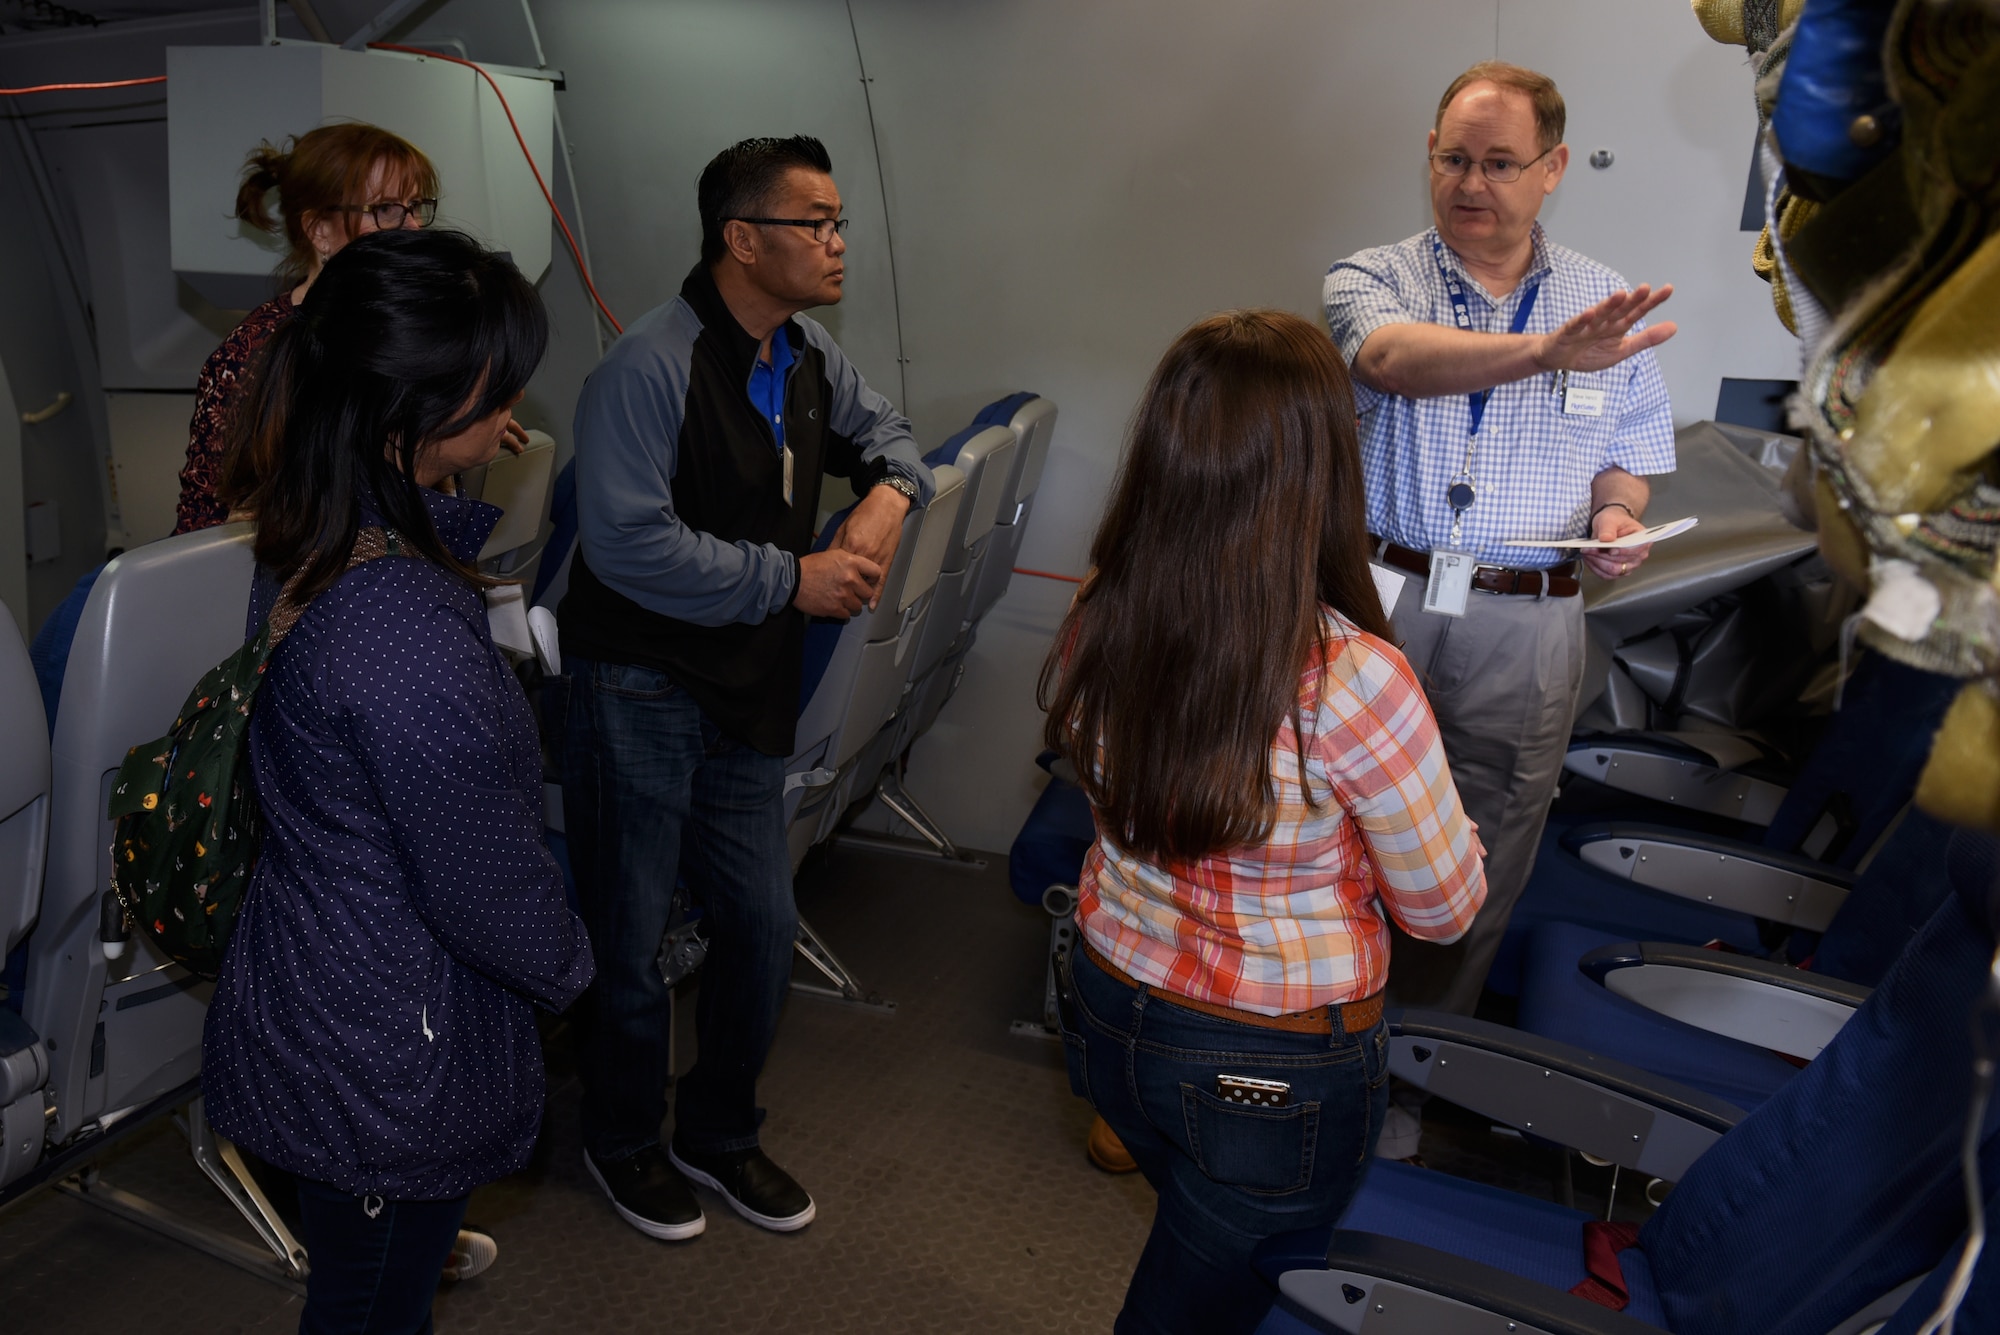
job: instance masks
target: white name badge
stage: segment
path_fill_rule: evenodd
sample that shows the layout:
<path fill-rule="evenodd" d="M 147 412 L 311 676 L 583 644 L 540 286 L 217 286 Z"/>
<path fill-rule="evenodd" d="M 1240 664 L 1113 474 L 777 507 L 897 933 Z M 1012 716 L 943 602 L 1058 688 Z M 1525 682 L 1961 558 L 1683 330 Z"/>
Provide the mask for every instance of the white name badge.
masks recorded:
<path fill-rule="evenodd" d="M 1466 612 L 1476 562 L 1473 554 L 1439 549 L 1431 553 L 1429 576 L 1425 590 L 1423 608 L 1424 612 L 1461 618 Z"/>
<path fill-rule="evenodd" d="M 1392 619 L 1403 586 L 1408 578 L 1403 572 L 1388 568 L 1371 561 L 1369 567 L 1375 588 L 1385 616 Z"/>
<path fill-rule="evenodd" d="M 1604 409 L 1605 390 L 1569 386 L 1564 393 L 1563 414 L 1568 415 L 1602 416 Z"/>

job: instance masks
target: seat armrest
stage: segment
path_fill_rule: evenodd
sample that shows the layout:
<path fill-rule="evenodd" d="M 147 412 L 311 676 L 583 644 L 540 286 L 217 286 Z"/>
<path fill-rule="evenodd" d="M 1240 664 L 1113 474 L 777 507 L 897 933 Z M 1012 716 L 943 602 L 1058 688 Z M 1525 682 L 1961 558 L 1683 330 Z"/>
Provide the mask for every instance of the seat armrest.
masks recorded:
<path fill-rule="evenodd" d="M 1549 1286 L 1427 1246 L 1370 1233 L 1337 1229 L 1325 1259 L 1325 1268 L 1288 1269 L 1277 1280 L 1282 1302 L 1341 1332 L 1369 1335 L 1468 1335 L 1503 1330 L 1529 1335 L 1659 1335 L 1655 1327 Z"/>
<path fill-rule="evenodd" d="M 1742 1109 L 1695 1089 L 1568 1044 L 1470 1018 L 1436 1012 L 1407 1011 L 1390 1014 L 1391 1073 L 1453 1103 L 1531 1134 L 1668 1181 L 1678 1181 L 1687 1168 L 1745 1115 Z"/>
<path fill-rule="evenodd" d="M 1708 747 L 1697 747 L 1677 737 L 1642 734 L 1602 734 L 1573 738 L 1564 758 L 1564 769 L 1612 788 L 1664 803 L 1763 826 L 1770 825 L 1788 790 L 1782 784 L 1719 764 L 1712 739 Z"/>
<path fill-rule="evenodd" d="M 1852 874 L 1802 856 L 1667 826 L 1620 822 L 1600 822 L 1577 826 L 1562 838 L 1564 848 L 1597 870 L 1667 894 L 1812 931 L 1825 931 L 1855 883 Z"/>
<path fill-rule="evenodd" d="M 1870 994 L 1868 988 L 1755 957 L 1666 943 L 1630 943 L 1602 947 L 1582 957 L 1578 967 L 1585 975 L 1611 991 L 1670 1018 L 1713 1033 L 1806 1060 L 1814 1059 Z"/>

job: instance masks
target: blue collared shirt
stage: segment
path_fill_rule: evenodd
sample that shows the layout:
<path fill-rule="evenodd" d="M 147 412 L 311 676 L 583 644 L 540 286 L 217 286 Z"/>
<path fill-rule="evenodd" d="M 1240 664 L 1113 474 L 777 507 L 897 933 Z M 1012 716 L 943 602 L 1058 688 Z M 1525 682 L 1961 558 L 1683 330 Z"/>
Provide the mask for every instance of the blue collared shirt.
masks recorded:
<path fill-rule="evenodd" d="M 785 445 L 785 433 L 782 415 L 789 372 L 796 360 L 785 326 L 781 326 L 772 333 L 769 360 L 758 359 L 753 364 L 748 384 L 749 397 L 752 404 L 772 427 L 777 447 L 781 452 Z"/>
<path fill-rule="evenodd" d="M 1611 466 L 1639 475 L 1671 472 L 1675 466 L 1673 422 L 1666 387 L 1651 349 L 1601 372 L 1568 374 L 1569 388 L 1603 391 L 1601 415 L 1566 414 L 1552 373 L 1495 387 L 1486 406 L 1474 463 L 1478 499 L 1465 513 L 1460 547 L 1486 563 L 1526 568 L 1554 565 L 1571 556 L 1563 549 L 1506 546 L 1511 539 L 1569 539 L 1586 536 L 1593 477 Z M 1416 399 L 1374 391 L 1355 381 L 1369 528 L 1377 535 L 1421 552 L 1449 545 L 1453 518 L 1446 491 L 1465 464 L 1471 413 L 1467 394 Z M 1393 245 L 1364 250 L 1334 265 L 1325 279 L 1324 298 L 1329 330 L 1351 365 L 1367 337 L 1386 324 L 1404 323 L 1454 324 L 1451 302 L 1433 248 L 1435 228 Z M 1474 331 L 1505 333 L 1527 288 L 1538 280 L 1541 290 L 1524 332 L 1546 333 L 1629 285 L 1618 273 L 1548 239 L 1536 224 L 1530 272 L 1512 292 L 1496 300 L 1469 274 L 1448 246 L 1442 255 L 1462 285 Z"/>

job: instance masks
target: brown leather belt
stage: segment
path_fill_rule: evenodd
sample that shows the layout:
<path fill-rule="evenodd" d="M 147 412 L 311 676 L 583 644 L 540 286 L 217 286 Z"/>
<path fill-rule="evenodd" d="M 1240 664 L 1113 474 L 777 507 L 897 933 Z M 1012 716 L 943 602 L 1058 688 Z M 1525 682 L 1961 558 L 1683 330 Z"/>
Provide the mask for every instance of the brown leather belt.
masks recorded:
<path fill-rule="evenodd" d="M 1341 1004 L 1330 1003 L 1307 1011 L 1272 1016 L 1238 1009 L 1181 995 L 1134 980 L 1086 941 L 1080 941 L 1083 951 L 1096 966 L 1117 980 L 1170 1004 L 1213 1017 L 1262 1028 L 1301 1033 L 1332 1034 L 1336 1021 L 1342 1031 L 1351 1034 L 1367 1032 L 1381 1019 L 1384 1007 L 1382 991 L 1359 1000 Z"/>
<path fill-rule="evenodd" d="M 1573 559 L 1546 569 L 1519 569 L 1482 565 L 1476 566 L 1471 585 L 1474 589 L 1494 594 L 1563 597 L 1575 596 L 1581 591 L 1577 576 L 1578 562 Z M 1385 541 L 1371 534 L 1370 541 L 1378 559 L 1396 568 L 1428 578 L 1431 560 L 1428 554 Z"/>

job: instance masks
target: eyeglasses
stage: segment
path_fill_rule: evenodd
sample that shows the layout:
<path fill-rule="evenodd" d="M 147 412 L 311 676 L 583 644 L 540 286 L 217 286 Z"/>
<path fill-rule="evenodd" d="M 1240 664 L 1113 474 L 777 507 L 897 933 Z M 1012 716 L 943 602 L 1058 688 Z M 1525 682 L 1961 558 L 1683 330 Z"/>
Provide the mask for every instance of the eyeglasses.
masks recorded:
<path fill-rule="evenodd" d="M 1487 180 L 1498 183 L 1507 183 L 1517 180 L 1526 168 L 1548 156 L 1553 147 L 1525 163 L 1519 163 L 1507 158 L 1490 158 L 1479 161 L 1478 165 Z M 1439 175 L 1453 178 L 1465 175 L 1473 165 L 1474 160 L 1458 153 L 1434 153 L 1429 155 L 1432 170 Z"/>
<path fill-rule="evenodd" d="M 405 202 L 389 201 L 368 205 L 336 205 L 329 211 L 369 214 L 379 230 L 399 230 L 410 216 L 415 216 L 418 227 L 428 227 L 435 221 L 439 201 L 433 197 Z"/>
<path fill-rule="evenodd" d="M 828 218 L 814 219 L 787 219 L 764 217 L 739 217 L 730 220 L 762 225 L 776 225 L 810 229 L 811 238 L 814 244 L 827 245 L 834 235 L 845 233 L 850 220 L 846 218 L 832 219 Z"/>

